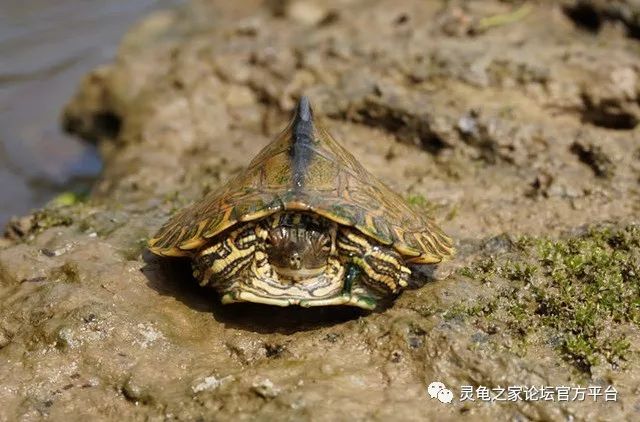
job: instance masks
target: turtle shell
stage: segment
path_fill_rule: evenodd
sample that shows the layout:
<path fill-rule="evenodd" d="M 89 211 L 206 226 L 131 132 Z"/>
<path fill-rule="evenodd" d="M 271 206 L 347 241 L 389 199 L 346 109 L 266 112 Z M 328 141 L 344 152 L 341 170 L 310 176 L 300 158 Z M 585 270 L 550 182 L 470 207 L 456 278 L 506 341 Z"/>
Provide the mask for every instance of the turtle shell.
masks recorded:
<path fill-rule="evenodd" d="M 429 216 L 418 213 L 409 204 L 370 173 L 322 127 L 313 121 L 313 114 L 307 98 L 303 97 L 290 124 L 276 139 L 259 152 L 246 170 L 231 180 L 219 191 L 211 194 L 173 216 L 149 242 L 149 249 L 155 254 L 167 256 L 190 256 L 215 236 L 238 224 L 263 218 L 280 211 L 303 211 L 317 214 L 345 226 L 353 227 L 365 235 L 385 245 L 391 245 L 411 263 L 436 263 L 451 256 L 454 251 L 451 241 Z"/>

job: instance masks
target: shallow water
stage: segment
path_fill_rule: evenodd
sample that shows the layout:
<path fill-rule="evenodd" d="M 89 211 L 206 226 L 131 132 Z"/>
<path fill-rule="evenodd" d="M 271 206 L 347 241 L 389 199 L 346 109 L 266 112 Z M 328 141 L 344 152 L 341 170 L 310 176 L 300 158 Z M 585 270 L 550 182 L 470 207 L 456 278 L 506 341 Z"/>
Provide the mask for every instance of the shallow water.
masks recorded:
<path fill-rule="evenodd" d="M 0 5 L 0 227 L 12 216 L 26 213 L 29 209 L 40 206 L 61 191 L 82 189 L 88 185 L 88 181 L 100 171 L 101 165 L 95 148 L 63 133 L 60 126 L 60 113 L 65 104 L 74 93 L 82 77 L 99 64 L 109 62 L 115 54 L 119 40 L 129 27 L 150 11 L 180 4 L 181 0 L 1 0 Z"/>

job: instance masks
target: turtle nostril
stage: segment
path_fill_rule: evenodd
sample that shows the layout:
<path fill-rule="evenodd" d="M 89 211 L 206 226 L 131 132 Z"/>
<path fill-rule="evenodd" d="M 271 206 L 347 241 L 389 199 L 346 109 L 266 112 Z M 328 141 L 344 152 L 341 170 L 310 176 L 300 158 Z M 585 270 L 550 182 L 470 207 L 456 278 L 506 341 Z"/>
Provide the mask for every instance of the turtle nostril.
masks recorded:
<path fill-rule="evenodd" d="M 301 258 L 298 253 L 294 253 L 290 256 L 289 263 L 291 268 L 294 269 L 300 269 L 301 267 Z"/>

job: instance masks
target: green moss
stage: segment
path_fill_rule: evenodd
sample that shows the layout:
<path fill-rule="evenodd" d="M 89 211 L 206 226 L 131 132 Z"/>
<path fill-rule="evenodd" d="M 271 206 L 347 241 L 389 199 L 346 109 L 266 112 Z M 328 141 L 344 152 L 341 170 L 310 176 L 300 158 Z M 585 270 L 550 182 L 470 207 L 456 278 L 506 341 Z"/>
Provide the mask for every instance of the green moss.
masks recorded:
<path fill-rule="evenodd" d="M 55 207 L 53 208 L 46 208 L 39 210 L 28 216 L 21 218 L 13 218 L 7 225 L 6 230 L 6 234 L 13 238 L 25 240 L 34 235 L 53 227 L 64 226 L 69 226 L 73 223 L 73 219 L 70 214 L 68 207 Z"/>
<path fill-rule="evenodd" d="M 490 296 L 450 311 L 448 316 L 478 318 L 486 318 L 507 327 L 518 338 L 525 341 L 528 335 L 541 330 L 563 355 L 566 359 L 580 369 L 588 372 L 592 366 L 607 363 L 616 367 L 626 361 L 632 352 L 630 344 L 625 338 L 625 332 L 632 324 L 640 328 L 640 228 L 634 224 L 621 228 L 602 227 L 590 229 L 584 234 L 559 240 L 528 238 L 517 243 L 521 253 L 499 258 L 494 257 L 484 258 L 458 272 L 462 275 L 484 283 L 495 282 L 508 287 L 497 289 Z"/>
<path fill-rule="evenodd" d="M 70 226 L 73 222 L 73 218 L 69 215 L 57 209 L 42 209 L 44 210 L 37 211 L 34 215 L 34 219 L 35 225 L 38 229 L 43 230 L 53 227 L 62 226 Z"/>
<path fill-rule="evenodd" d="M 458 270 L 459 274 L 472 279 L 484 282 L 490 281 L 496 274 L 497 266 L 495 258 L 491 257 L 483 258 L 475 262 L 472 266 L 464 267 Z"/>
<path fill-rule="evenodd" d="M 415 209 L 421 211 L 425 211 L 429 212 L 435 210 L 435 205 L 431 202 L 426 199 L 423 195 L 419 194 L 410 194 L 406 196 L 406 201 Z"/>
<path fill-rule="evenodd" d="M 510 280 L 515 281 L 519 280 L 528 283 L 532 281 L 538 270 L 538 267 L 531 263 L 514 261 L 516 262 L 508 262 L 502 269 L 502 273 L 504 277 Z"/>
<path fill-rule="evenodd" d="M 50 204 L 56 207 L 71 206 L 86 201 L 88 197 L 88 191 L 80 191 L 76 192 L 72 191 L 68 191 L 60 194 L 50 201 Z"/>
<path fill-rule="evenodd" d="M 409 194 L 407 197 L 407 201 L 410 205 L 415 206 L 422 207 L 427 206 L 428 202 L 424 196 L 419 194 Z"/>

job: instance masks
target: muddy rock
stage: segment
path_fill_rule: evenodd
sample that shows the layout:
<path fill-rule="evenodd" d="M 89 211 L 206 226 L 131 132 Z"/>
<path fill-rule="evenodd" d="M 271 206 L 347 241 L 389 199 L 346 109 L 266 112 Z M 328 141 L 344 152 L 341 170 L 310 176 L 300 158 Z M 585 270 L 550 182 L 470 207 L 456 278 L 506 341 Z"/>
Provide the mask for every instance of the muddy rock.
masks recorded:
<path fill-rule="evenodd" d="M 602 30 L 602 27 L 608 24 L 612 24 L 621 23 L 625 28 L 628 36 L 636 38 L 640 38 L 640 5 L 636 2 L 632 0 L 611 2 L 600 0 L 575 0 L 565 2 L 564 7 L 565 13 L 579 26 L 587 31 L 596 32 Z"/>
<path fill-rule="evenodd" d="M 373 2 L 318 1 L 258 2 L 241 0 L 232 2 L 193 1 L 182 8 L 151 15 L 125 35 L 116 60 L 88 74 L 62 115 L 65 128 L 99 147 L 105 166 L 88 199 L 50 206 L 12 221 L 0 246 L 0 420 L 138 419 L 223 420 L 383 420 L 585 420 L 638 418 L 640 319 L 633 304 L 639 302 L 640 202 L 638 62 L 632 3 L 586 2 L 438 2 L 377 0 Z M 247 304 L 223 306 L 213 292 L 197 285 L 186 262 L 157 258 L 144 249 L 148 238 L 177 210 L 217 188 L 241 169 L 285 124 L 298 96 L 309 95 L 317 115 L 361 163 L 415 206 L 431 213 L 455 240 L 459 255 L 450 263 L 417 271 L 411 286 L 389 309 L 368 314 L 355 309 L 283 309 Z M 495 397 L 505 387 L 599 387 L 603 395 L 582 400 L 552 401 L 521 393 L 506 401 Z M 430 397 L 426 387 L 433 381 L 443 382 L 454 394 L 451 405 Z M 601 22 L 598 31 L 583 30 L 593 15 Z M 474 400 L 461 399 L 471 387 Z M 605 402 L 604 390 L 617 393 Z"/>
<path fill-rule="evenodd" d="M 615 171 L 615 165 L 613 160 L 602 150 L 601 146 L 580 140 L 576 140 L 571 146 L 571 150 L 582 162 L 590 167 L 596 176 L 604 178 L 612 177 Z"/>

